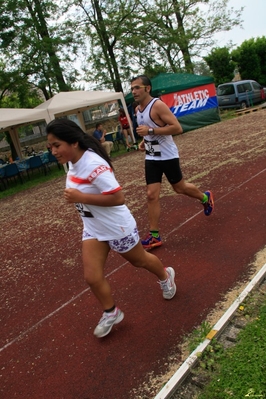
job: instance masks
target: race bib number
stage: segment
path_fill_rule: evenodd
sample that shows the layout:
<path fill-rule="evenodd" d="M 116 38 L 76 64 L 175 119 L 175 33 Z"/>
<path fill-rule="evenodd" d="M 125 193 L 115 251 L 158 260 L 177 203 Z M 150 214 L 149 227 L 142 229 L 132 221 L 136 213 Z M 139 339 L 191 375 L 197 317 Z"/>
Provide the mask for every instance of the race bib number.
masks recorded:
<path fill-rule="evenodd" d="M 158 141 L 156 140 L 150 141 L 144 140 L 145 150 L 146 150 L 146 154 L 150 156 L 161 156 L 160 146 Z"/>

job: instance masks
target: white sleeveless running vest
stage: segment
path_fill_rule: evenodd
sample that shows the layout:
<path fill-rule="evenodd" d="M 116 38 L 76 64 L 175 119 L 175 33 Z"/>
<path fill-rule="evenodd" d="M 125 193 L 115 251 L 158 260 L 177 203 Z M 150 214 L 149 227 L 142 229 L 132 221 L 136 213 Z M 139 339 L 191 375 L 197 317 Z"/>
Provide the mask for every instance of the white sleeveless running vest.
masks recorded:
<path fill-rule="evenodd" d="M 174 142 L 172 135 L 158 135 L 154 134 L 144 136 L 144 140 L 146 152 L 146 160 L 167 160 L 175 158 L 179 158 L 178 148 Z M 156 101 L 161 101 L 157 98 L 153 98 L 141 112 L 138 108 L 137 115 L 137 121 L 138 125 L 145 125 L 151 128 L 161 128 L 150 118 L 151 109 L 153 105 Z"/>

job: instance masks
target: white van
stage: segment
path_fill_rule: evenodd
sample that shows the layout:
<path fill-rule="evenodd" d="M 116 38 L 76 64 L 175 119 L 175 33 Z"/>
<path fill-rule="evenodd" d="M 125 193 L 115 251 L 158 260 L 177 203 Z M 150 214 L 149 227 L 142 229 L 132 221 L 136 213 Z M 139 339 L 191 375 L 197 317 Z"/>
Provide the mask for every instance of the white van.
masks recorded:
<path fill-rule="evenodd" d="M 245 108 L 259 103 L 264 101 L 264 94 L 263 87 L 257 82 L 253 80 L 240 80 L 242 81 L 231 82 L 225 83 L 218 86 L 217 91 L 218 104 L 221 109 L 232 108 Z"/>

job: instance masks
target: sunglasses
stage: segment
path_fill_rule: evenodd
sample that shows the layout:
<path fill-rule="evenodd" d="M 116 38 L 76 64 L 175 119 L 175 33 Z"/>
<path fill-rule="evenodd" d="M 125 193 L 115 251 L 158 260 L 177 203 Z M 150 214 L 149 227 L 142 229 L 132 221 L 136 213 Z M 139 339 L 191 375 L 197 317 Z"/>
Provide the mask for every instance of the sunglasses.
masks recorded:
<path fill-rule="evenodd" d="M 131 91 L 135 90 L 133 89 L 139 90 L 140 88 L 144 88 L 148 86 L 142 85 L 136 85 L 131 87 Z"/>

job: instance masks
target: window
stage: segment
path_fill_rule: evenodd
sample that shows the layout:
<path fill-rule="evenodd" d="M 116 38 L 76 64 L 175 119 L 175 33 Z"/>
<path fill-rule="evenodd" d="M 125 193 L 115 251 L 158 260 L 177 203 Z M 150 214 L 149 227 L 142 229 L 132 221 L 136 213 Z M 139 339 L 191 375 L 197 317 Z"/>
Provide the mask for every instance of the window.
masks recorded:
<path fill-rule="evenodd" d="M 218 87 L 217 94 L 218 96 L 231 95 L 235 93 L 234 90 L 234 88 L 232 84 L 227 84 L 229 85 L 224 85 L 220 87 Z"/>
<path fill-rule="evenodd" d="M 260 84 L 256 82 L 252 82 L 253 88 L 256 90 L 261 90 L 262 88 Z"/>
<path fill-rule="evenodd" d="M 250 83 L 243 83 L 238 85 L 237 84 L 237 89 L 238 93 L 244 93 L 248 91 L 252 91 L 252 88 Z"/>

